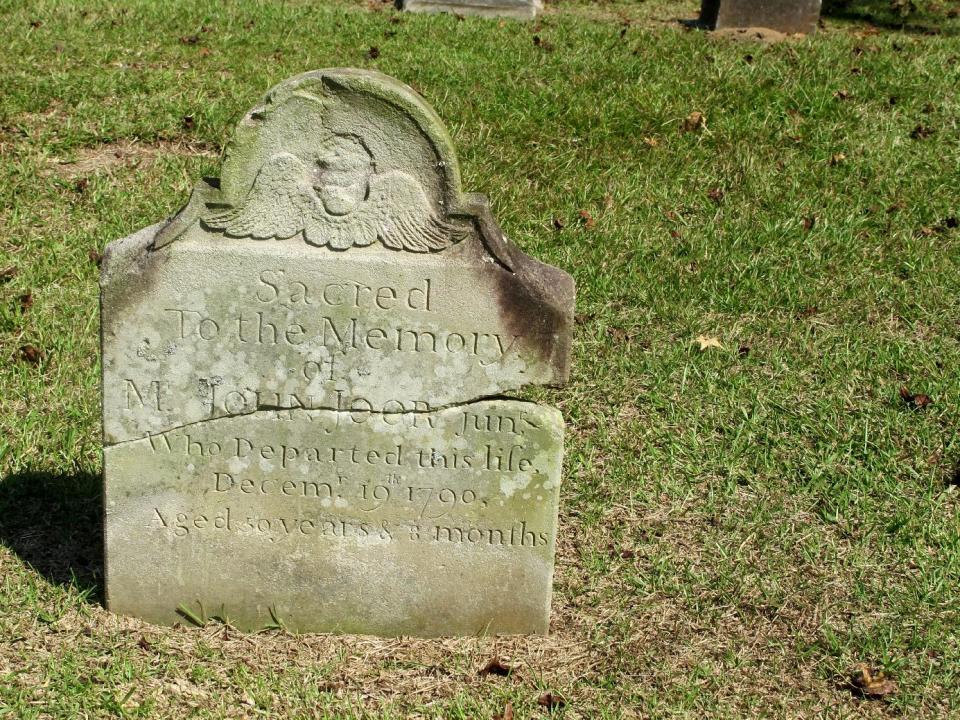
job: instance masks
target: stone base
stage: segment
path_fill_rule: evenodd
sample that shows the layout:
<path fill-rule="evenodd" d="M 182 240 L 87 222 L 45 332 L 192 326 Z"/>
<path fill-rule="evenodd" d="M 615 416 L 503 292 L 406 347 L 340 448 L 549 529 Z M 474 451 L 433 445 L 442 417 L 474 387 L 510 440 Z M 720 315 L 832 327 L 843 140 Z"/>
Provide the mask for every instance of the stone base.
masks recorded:
<path fill-rule="evenodd" d="M 403 10 L 415 12 L 446 12 L 464 15 L 474 15 L 484 17 L 504 17 L 522 20 L 533 20 L 538 10 L 542 9 L 542 4 L 540 0 L 403 0 Z"/>
<path fill-rule="evenodd" d="M 797 33 L 812 33 L 816 30 L 821 8 L 821 0 L 702 0 L 700 22 L 712 29 L 747 27 L 764 27 L 788 34 Z"/>

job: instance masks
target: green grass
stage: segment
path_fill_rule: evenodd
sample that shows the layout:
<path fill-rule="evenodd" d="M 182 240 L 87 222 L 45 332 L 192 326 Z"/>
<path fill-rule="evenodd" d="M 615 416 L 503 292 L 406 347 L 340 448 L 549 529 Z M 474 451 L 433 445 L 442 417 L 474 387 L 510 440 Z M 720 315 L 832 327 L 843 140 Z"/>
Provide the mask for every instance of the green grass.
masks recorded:
<path fill-rule="evenodd" d="M 960 712 L 960 231 L 960 24 L 957 0 L 926 3 L 904 18 L 885 2 L 834 2 L 816 38 L 766 46 L 715 39 L 675 21 L 696 16 L 696 2 L 556 2 L 536 25 L 399 14 L 383 3 L 298 2 L 270 5 L 169 2 L 112 7 L 108 4 L 0 1 L 0 272 L 13 267 L 0 284 L 0 717 L 493 717 L 510 701 L 516 718 L 545 716 L 537 697 L 549 690 L 567 699 L 553 715 L 571 718 L 660 717 L 943 717 Z M 178 209 L 199 176 L 217 174 L 217 154 L 235 122 L 270 86 L 297 72 L 328 66 L 374 67 L 417 87 L 446 121 L 460 153 L 466 189 L 487 193 L 504 228 L 525 251 L 573 273 L 579 286 L 573 382 L 565 389 L 535 393 L 563 408 L 569 429 L 551 638 L 396 641 L 264 633 L 248 637 L 219 625 L 166 629 L 111 615 L 101 608 L 97 268 L 91 252 Z M 884 668 L 899 688 L 883 701 L 856 698 L 844 683 L 858 661 Z M 481 677 L 477 671 L 493 655 L 507 656 L 517 670 L 508 677 Z M 695 110 L 707 117 L 704 130 L 682 133 L 682 121 Z M 900 398 L 902 387 L 933 399 L 919 410 Z M 699 350 L 700 335 L 718 339 L 723 347 Z M 37 364 L 23 358 L 26 344 L 40 352 Z"/>

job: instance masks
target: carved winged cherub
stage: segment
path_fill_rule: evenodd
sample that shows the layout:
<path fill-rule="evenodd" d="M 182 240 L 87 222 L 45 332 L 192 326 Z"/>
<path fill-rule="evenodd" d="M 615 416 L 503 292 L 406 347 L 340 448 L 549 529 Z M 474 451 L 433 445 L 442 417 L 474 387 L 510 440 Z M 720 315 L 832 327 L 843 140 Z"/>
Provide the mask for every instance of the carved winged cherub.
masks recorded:
<path fill-rule="evenodd" d="M 312 166 L 291 153 L 281 152 L 274 155 L 261 167 L 245 200 L 238 206 L 229 207 L 208 205 L 208 212 L 202 220 L 206 225 L 231 237 L 261 240 L 290 238 L 302 232 L 307 243 L 339 250 L 373 244 L 378 239 L 388 248 L 418 252 L 442 250 L 463 238 L 467 231 L 439 217 L 421 185 L 413 176 L 400 171 L 376 172 L 371 153 L 358 136 L 336 134 Z"/>

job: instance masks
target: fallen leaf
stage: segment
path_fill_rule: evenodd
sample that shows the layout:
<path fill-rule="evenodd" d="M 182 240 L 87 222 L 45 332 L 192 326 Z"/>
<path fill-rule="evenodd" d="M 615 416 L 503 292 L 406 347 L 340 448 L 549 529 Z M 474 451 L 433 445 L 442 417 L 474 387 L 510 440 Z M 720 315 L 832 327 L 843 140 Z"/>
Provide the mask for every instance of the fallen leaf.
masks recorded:
<path fill-rule="evenodd" d="M 719 188 L 714 188 L 707 192 L 707 197 L 714 202 L 718 204 L 723 200 L 724 196 L 724 192 Z"/>
<path fill-rule="evenodd" d="M 846 155 L 841 152 L 840 153 L 836 153 L 831 156 L 829 163 L 832 167 L 840 164 L 846 160 Z"/>
<path fill-rule="evenodd" d="M 73 190 L 79 194 L 83 194 L 87 190 L 89 186 L 89 179 L 85 177 L 81 177 L 74 182 L 73 186 Z"/>
<path fill-rule="evenodd" d="M 513 720 L 514 716 L 513 707 L 511 702 L 507 702 L 504 707 L 503 714 L 495 715 L 493 720 Z"/>
<path fill-rule="evenodd" d="M 250 707 L 255 707 L 256 704 L 252 697 L 244 691 L 241 696 L 241 703 Z"/>
<path fill-rule="evenodd" d="M 875 699 L 883 698 L 896 692 L 898 686 L 881 670 L 872 669 L 865 663 L 859 663 L 854 669 L 850 679 L 850 685 L 852 690 L 866 698 Z"/>
<path fill-rule="evenodd" d="M 495 657 L 490 660 L 478 671 L 481 676 L 493 675 L 500 676 L 508 676 L 513 672 L 513 668 L 504 662 L 499 657 Z"/>
<path fill-rule="evenodd" d="M 849 99 L 850 95 L 849 91 L 845 89 L 837 90 L 833 95 L 834 98 L 841 101 Z"/>
<path fill-rule="evenodd" d="M 99 267 L 102 263 L 103 257 L 102 253 L 101 253 L 95 249 L 88 250 L 88 256 L 89 260 Z"/>
<path fill-rule="evenodd" d="M 921 124 L 919 124 L 911 131 L 910 136 L 913 139 L 925 139 L 933 134 L 933 130 L 930 128 Z"/>
<path fill-rule="evenodd" d="M 585 210 L 580 210 L 579 215 L 580 219 L 583 225 L 586 229 L 590 229 L 594 227 L 595 222 L 593 217 L 589 212 Z"/>
<path fill-rule="evenodd" d="M 19 303 L 22 311 L 25 312 L 31 308 L 33 304 L 33 298 L 32 293 L 27 292 L 19 297 Z"/>
<path fill-rule="evenodd" d="M 644 144 L 651 148 L 659 146 L 659 140 L 653 137 L 644 137 L 643 140 Z"/>
<path fill-rule="evenodd" d="M 566 700 L 561 695 L 548 691 L 539 696 L 538 701 L 538 705 L 545 707 L 550 710 L 552 710 L 566 706 Z"/>
<path fill-rule="evenodd" d="M 684 132 L 696 132 L 706 128 L 706 119 L 703 113 L 698 111 L 693 111 L 683 121 L 681 128 Z"/>
<path fill-rule="evenodd" d="M 910 407 L 917 409 L 921 409 L 933 403 L 932 400 L 928 395 L 921 393 L 913 394 L 905 385 L 899 389 L 899 394 L 902 400 Z"/>
<path fill-rule="evenodd" d="M 21 346 L 20 351 L 21 358 L 28 363 L 35 365 L 39 364 L 43 357 L 42 351 L 32 344 L 28 344 Z"/>
<path fill-rule="evenodd" d="M 152 651 L 153 647 L 151 643 L 147 640 L 145 636 L 141 636 L 138 642 L 138 646 L 142 649 L 146 651 Z"/>
<path fill-rule="evenodd" d="M 377 46 L 373 46 L 368 49 L 367 55 L 369 59 L 376 59 L 380 57 L 380 50 Z"/>
<path fill-rule="evenodd" d="M 205 47 L 201 47 L 198 54 L 202 57 L 206 57 L 210 55 L 211 55 L 211 51 L 209 48 Z"/>
<path fill-rule="evenodd" d="M 0 271 L 0 282 L 6 282 L 13 278 L 18 274 L 18 269 L 14 266 L 10 266 Z"/>
<path fill-rule="evenodd" d="M 723 347 L 719 339 L 714 337 L 704 335 L 700 335 L 695 339 L 699 346 L 700 351 L 705 351 L 712 348 L 722 349 Z"/>
<path fill-rule="evenodd" d="M 618 342 L 622 342 L 626 341 L 630 339 L 629 335 L 626 330 L 618 327 L 612 327 L 608 329 L 608 333 L 614 340 Z"/>
<path fill-rule="evenodd" d="M 804 218 L 802 222 L 802 226 L 805 231 L 809 232 L 815 227 L 816 223 L 816 215 L 811 215 Z"/>
<path fill-rule="evenodd" d="M 194 45 L 198 43 L 199 39 L 198 35 L 184 35 L 186 36 L 181 36 L 179 40 L 181 44 Z"/>
<path fill-rule="evenodd" d="M 557 231 L 561 230 L 565 227 L 565 223 L 562 219 L 558 217 L 554 217 L 552 222 L 554 227 Z"/>
<path fill-rule="evenodd" d="M 189 131 L 195 129 L 195 121 L 192 115 L 184 115 L 181 120 L 181 125 L 183 129 Z"/>
<path fill-rule="evenodd" d="M 797 317 L 801 319 L 810 317 L 817 314 L 819 311 L 817 306 L 808 306 L 803 310 L 798 313 Z"/>

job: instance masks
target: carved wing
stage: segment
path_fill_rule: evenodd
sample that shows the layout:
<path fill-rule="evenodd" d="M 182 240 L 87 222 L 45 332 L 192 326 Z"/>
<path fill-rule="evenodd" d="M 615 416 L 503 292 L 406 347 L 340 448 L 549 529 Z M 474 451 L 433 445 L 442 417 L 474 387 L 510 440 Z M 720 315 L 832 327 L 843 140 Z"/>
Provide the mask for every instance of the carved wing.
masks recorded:
<path fill-rule="evenodd" d="M 308 181 L 305 164 L 296 156 L 285 152 L 274 155 L 261 167 L 247 196 L 241 205 L 232 207 L 209 208 L 202 221 L 213 229 L 224 231 L 229 237 L 261 239 L 288 239 L 303 230 L 305 219 L 314 213 L 317 200 Z"/>
<path fill-rule="evenodd" d="M 371 176 L 369 206 L 375 215 L 377 235 L 386 247 L 417 252 L 427 252 L 445 249 L 464 238 L 468 231 L 446 221 L 438 215 L 419 182 L 409 174 L 399 171 L 393 171 Z"/>

